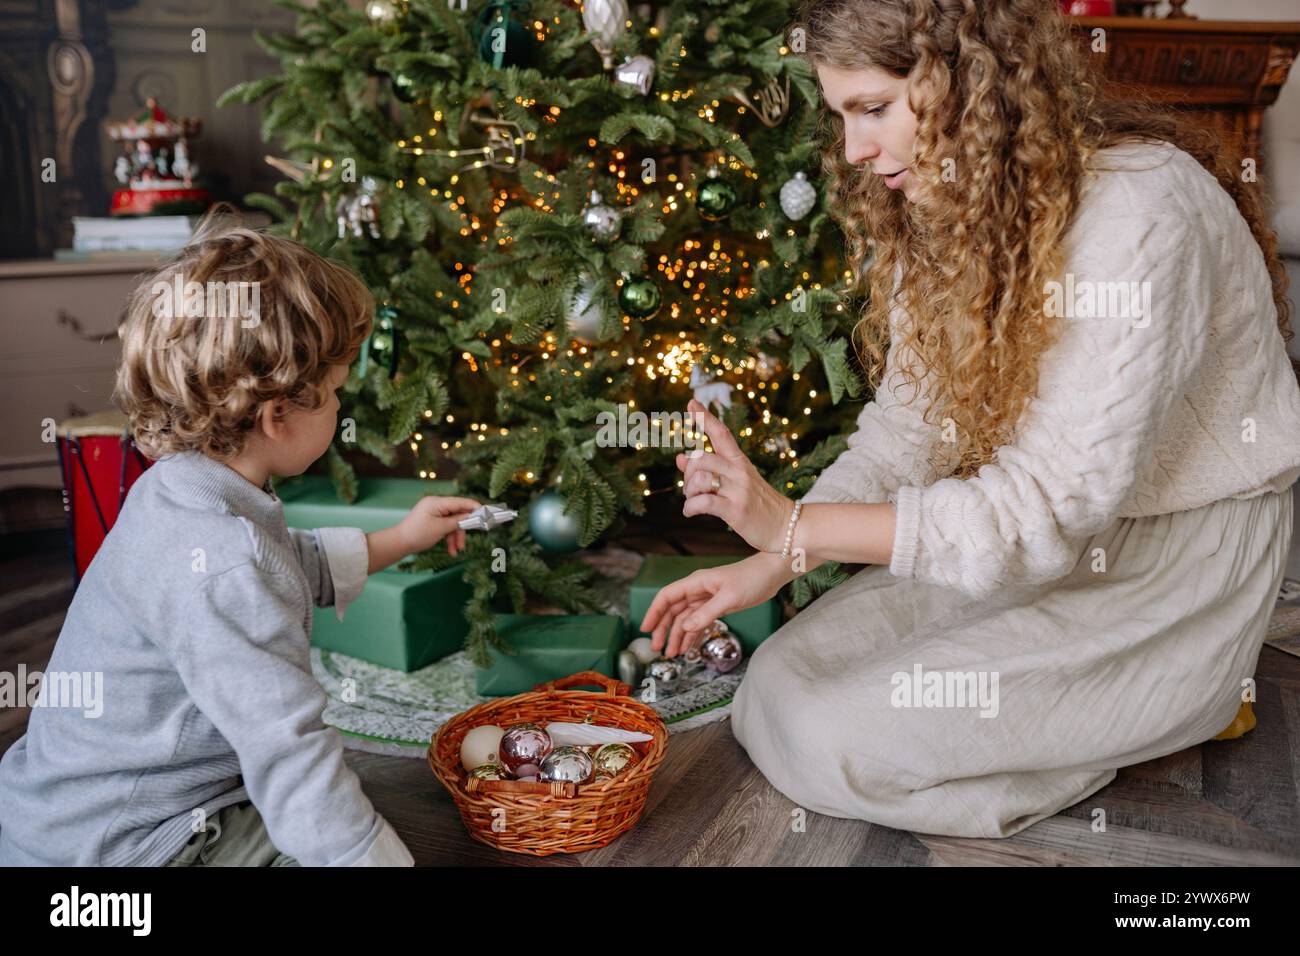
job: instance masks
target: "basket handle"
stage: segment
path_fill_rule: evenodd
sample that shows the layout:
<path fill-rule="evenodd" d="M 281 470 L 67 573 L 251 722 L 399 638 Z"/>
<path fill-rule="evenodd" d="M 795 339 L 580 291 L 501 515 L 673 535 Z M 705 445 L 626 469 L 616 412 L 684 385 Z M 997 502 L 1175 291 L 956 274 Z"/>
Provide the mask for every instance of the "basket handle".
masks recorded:
<path fill-rule="evenodd" d="M 604 687 L 606 696 L 610 697 L 619 696 L 630 696 L 632 688 L 625 682 L 615 679 L 596 671 L 588 670 L 573 674 L 567 677 L 537 684 L 534 688 L 535 692 L 545 691 L 549 694 L 553 694 L 557 691 L 583 685 L 594 685 Z"/>

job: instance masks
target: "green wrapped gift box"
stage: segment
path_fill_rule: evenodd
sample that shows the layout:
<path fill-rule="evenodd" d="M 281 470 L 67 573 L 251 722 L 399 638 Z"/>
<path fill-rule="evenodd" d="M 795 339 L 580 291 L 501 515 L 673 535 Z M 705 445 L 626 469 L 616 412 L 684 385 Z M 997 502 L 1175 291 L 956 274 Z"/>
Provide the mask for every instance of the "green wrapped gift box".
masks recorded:
<path fill-rule="evenodd" d="M 472 587 L 460 579 L 465 568 L 459 563 L 442 571 L 410 573 L 386 570 L 371 575 L 360 597 L 347 608 L 343 622 L 339 622 L 334 608 L 315 608 L 311 644 L 405 672 L 415 671 L 460 650 L 469 628 L 462 611 L 472 595 Z"/>
<path fill-rule="evenodd" d="M 696 570 L 733 563 L 744 558 L 738 555 L 684 556 L 654 554 L 645 558 L 632 585 L 629 601 L 629 640 L 642 635 L 640 625 L 655 596 L 664 586 L 687 576 Z M 762 604 L 727 615 L 721 619 L 738 637 L 747 656 L 753 653 L 762 642 L 783 624 L 780 602 L 774 597 Z"/>
<path fill-rule="evenodd" d="M 341 623 L 333 607 L 314 610 L 312 644 L 405 672 L 414 671 L 461 649 L 469 628 L 462 611 L 472 594 L 472 588 L 462 580 L 463 566 L 459 563 L 441 571 L 409 573 L 388 569 L 372 574 L 358 599 L 349 606 Z M 360 478 L 356 502 L 350 505 L 339 500 L 328 477 L 302 476 L 283 481 L 276 487 L 288 526 L 306 529 L 322 527 L 357 527 L 368 533 L 397 524 L 424 494 L 451 495 L 458 493 L 453 481 L 439 480 Z"/>
<path fill-rule="evenodd" d="M 624 629 L 621 617 L 614 615 L 535 615 L 497 614 L 496 631 L 519 652 L 511 656 L 490 648 L 491 666 L 477 670 L 476 691 L 483 696 L 503 696 L 529 692 L 537 684 L 566 677 L 581 671 L 593 670 L 612 677 L 617 677 L 617 654 L 624 644 Z"/>

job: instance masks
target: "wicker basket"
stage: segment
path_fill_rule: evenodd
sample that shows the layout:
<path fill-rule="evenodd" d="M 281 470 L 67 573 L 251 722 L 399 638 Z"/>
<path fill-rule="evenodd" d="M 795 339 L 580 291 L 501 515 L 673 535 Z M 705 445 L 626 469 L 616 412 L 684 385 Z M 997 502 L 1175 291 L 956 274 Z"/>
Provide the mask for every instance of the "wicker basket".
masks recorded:
<path fill-rule="evenodd" d="M 667 731 L 657 712 L 632 698 L 630 685 L 593 671 L 584 671 L 562 679 L 538 685 L 533 691 L 481 704 L 449 720 L 435 733 L 427 755 L 431 769 L 454 798 L 470 836 L 502 850 L 540 856 L 580 852 L 605 846 L 636 823 L 643 809 L 654 773 L 666 753 Z M 637 764 L 609 780 L 596 783 L 467 780 L 460 758 L 462 741 L 469 730 L 482 724 L 508 725 L 526 720 L 543 726 L 552 721 L 580 723 L 590 717 L 594 724 L 653 734 L 653 740 L 632 745 L 642 758 Z M 580 685 L 603 686 L 603 693 L 565 689 Z"/>

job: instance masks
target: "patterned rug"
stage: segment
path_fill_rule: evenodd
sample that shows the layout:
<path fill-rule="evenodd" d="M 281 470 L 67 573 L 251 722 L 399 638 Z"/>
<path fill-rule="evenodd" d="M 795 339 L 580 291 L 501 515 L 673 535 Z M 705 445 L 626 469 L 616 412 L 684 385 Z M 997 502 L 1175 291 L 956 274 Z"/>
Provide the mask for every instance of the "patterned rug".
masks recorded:
<path fill-rule="evenodd" d="M 313 672 L 330 697 L 322 719 L 340 731 L 347 748 L 423 759 L 435 731 L 450 718 L 480 703 L 498 699 L 479 695 L 475 692 L 475 667 L 461 651 L 411 674 L 375 665 L 340 653 L 311 648 Z M 747 661 L 732 673 L 710 678 L 704 672 L 685 679 L 678 693 L 649 704 L 662 716 L 670 735 L 729 717 L 732 699 L 746 669 Z M 607 612 L 626 618 L 630 588 L 643 556 L 629 550 L 610 546 L 581 556 L 607 576 L 595 589 Z M 1300 657 L 1300 582 L 1285 580 L 1270 624 L 1265 643 Z M 558 609 L 537 609 L 536 613 L 563 613 Z"/>
<path fill-rule="evenodd" d="M 476 705 L 499 698 L 478 695 L 475 690 L 475 667 L 464 652 L 459 652 L 410 674 L 372 664 L 344 654 L 312 647 L 312 672 L 330 697 L 322 719 L 340 731 L 348 748 L 423 759 L 434 733 L 448 719 Z M 733 672 L 711 678 L 704 671 L 685 678 L 676 694 L 648 704 L 660 714 L 670 734 L 727 718 L 734 693 L 744 675 L 746 662 Z M 644 556 L 623 548 L 609 546 L 580 556 L 607 576 L 594 587 L 606 612 L 626 619 L 631 585 Z M 564 613 L 556 608 L 537 608 L 532 613 Z"/>

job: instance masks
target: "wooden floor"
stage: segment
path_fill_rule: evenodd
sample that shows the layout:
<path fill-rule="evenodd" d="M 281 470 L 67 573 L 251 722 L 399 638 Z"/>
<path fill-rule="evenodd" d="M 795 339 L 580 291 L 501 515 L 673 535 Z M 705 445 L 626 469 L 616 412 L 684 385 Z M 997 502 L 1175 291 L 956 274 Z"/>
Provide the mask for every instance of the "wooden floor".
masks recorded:
<path fill-rule="evenodd" d="M 1160 759 L 1121 769 L 1115 782 L 1079 804 L 1004 840 L 964 839 L 914 834 L 868 823 L 808 814 L 805 833 L 791 831 L 792 803 L 769 785 L 731 735 L 728 720 L 671 736 L 668 755 L 656 774 L 640 824 L 606 848 L 572 856 L 560 855 L 540 859 L 497 851 L 469 839 L 453 802 L 422 760 L 349 751 L 346 758 L 380 813 L 392 823 L 421 865 L 724 865 L 1259 865 L 1300 865 L 1300 659 L 1265 646 L 1258 666 L 1257 728 L 1236 741 L 1206 743 Z M 52 549 L 0 562 L 0 670 L 45 669 L 73 591 L 64 552 Z M 644 550 L 683 549 L 660 528 L 632 529 L 620 542 Z M 0 709 L 0 753 L 20 737 L 26 725 L 27 709 Z M 732 545 L 717 538 L 696 543 L 692 551 L 724 552 Z M 1092 831 L 1092 812 L 1099 807 L 1106 811 L 1106 832 Z"/>

